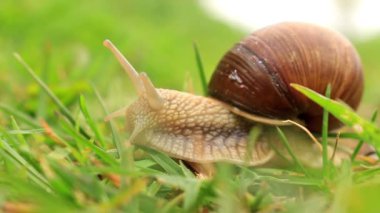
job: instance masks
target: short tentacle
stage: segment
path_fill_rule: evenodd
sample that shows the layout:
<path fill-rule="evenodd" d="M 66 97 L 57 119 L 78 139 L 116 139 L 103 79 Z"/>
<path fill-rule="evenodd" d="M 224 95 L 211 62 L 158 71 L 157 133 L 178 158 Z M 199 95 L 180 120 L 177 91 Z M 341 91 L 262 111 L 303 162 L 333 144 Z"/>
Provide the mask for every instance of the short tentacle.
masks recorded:
<path fill-rule="evenodd" d="M 145 94 L 149 104 L 153 109 L 158 110 L 162 108 L 164 104 L 164 103 L 163 99 L 162 99 L 151 81 L 145 72 L 143 72 L 139 74 L 140 79 L 145 90 Z"/>

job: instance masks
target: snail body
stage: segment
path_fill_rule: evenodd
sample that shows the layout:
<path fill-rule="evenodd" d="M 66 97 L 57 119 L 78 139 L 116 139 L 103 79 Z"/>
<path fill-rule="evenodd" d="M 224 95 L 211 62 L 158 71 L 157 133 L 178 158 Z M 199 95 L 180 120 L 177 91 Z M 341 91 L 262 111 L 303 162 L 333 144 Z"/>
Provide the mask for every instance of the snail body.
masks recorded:
<path fill-rule="evenodd" d="M 129 141 L 137 145 L 151 148 L 167 154 L 172 157 L 190 162 L 202 164 L 223 161 L 254 166 L 274 164 L 278 166 L 283 159 L 276 155 L 272 147 L 277 147 L 277 151 L 282 152 L 284 156 L 290 159 L 290 157 L 284 148 L 274 126 L 270 124 L 251 122 L 233 113 L 224 104 L 219 101 L 214 99 L 173 90 L 163 89 L 157 89 L 158 93 L 163 100 L 164 104 L 160 110 L 152 110 L 149 104 L 146 96 L 140 96 L 137 101 L 131 104 L 125 112 L 126 124 L 126 129 L 130 134 Z M 298 144 L 294 147 L 295 153 L 304 153 L 298 157 L 308 165 L 313 167 L 317 167 L 321 164 L 320 153 L 317 146 L 312 142 L 308 135 L 297 127 L 278 123 L 278 125 L 286 125 L 281 128 L 290 140 Z M 260 128 L 260 133 L 256 141 L 249 141 L 250 130 L 254 127 Z M 249 143 L 254 144 L 254 147 L 249 148 Z M 339 157 L 336 162 L 340 162 Z"/>
<path fill-rule="evenodd" d="M 363 87 L 360 61 L 351 44 L 337 33 L 311 25 L 286 23 L 271 27 L 252 34 L 234 47 L 224 56 L 213 75 L 209 86 L 210 98 L 172 90 L 155 88 L 146 74 L 137 72 L 110 41 L 106 40 L 103 44 L 111 50 L 124 68 L 139 94 L 139 98 L 129 106 L 108 116 L 106 120 L 122 115 L 126 116 L 127 130 L 130 134 L 129 141 L 134 144 L 149 147 L 165 153 L 172 157 L 194 163 L 208 163 L 218 161 L 227 161 L 257 166 L 275 162 L 279 157 L 276 153 L 283 148 L 275 126 L 286 125 L 282 128 L 292 144 L 295 152 L 300 154 L 299 158 L 308 165 L 317 166 L 321 164 L 321 153 L 316 150 L 318 144 L 312 143 L 312 139 L 301 129 L 296 126 L 289 126 L 292 122 L 280 119 L 306 118 L 305 123 L 311 130 L 317 130 L 321 120 L 320 109 L 300 94 L 290 88 L 288 83 L 297 83 L 323 93 L 329 83 L 332 83 L 332 97 L 343 100 L 354 108 L 358 105 Z M 258 128 L 259 132 L 255 141 L 249 141 L 251 128 Z M 343 85 L 350 88 L 357 80 L 358 84 L 355 91 L 339 88 Z M 338 77 L 331 73 L 337 70 L 344 73 Z M 281 157 L 290 159 L 286 151 Z M 339 54 L 343 55 L 343 61 L 337 62 L 340 58 Z M 339 125 L 333 121 L 332 128 Z M 346 74 L 342 66 L 347 65 Z M 332 42 L 327 34 L 331 33 Z M 317 60 L 310 63 L 306 60 Z M 274 106 L 263 106 L 270 103 Z M 263 34 L 270 34 L 266 38 Z M 276 45 L 278 41 L 283 45 Z M 278 59 L 278 63 L 271 62 Z M 322 51 L 328 51 L 325 55 Z M 320 46 L 330 46 L 330 48 Z"/>
<path fill-rule="evenodd" d="M 248 157 L 247 148 L 249 131 L 252 126 L 251 124 L 232 113 L 216 100 L 173 90 L 161 89 L 156 89 L 164 101 L 163 110 L 152 111 L 145 97 L 141 97 L 126 110 L 126 130 L 131 133 L 129 140 L 143 146 L 149 147 L 168 154 L 172 157 L 192 162 L 203 163 L 207 163 L 217 161 L 228 161 L 237 163 L 241 163 L 250 158 L 249 165 L 258 165 L 263 163 L 270 159 L 273 154 L 265 140 L 259 140 L 253 152 Z M 187 115 L 191 110 L 191 116 Z"/>

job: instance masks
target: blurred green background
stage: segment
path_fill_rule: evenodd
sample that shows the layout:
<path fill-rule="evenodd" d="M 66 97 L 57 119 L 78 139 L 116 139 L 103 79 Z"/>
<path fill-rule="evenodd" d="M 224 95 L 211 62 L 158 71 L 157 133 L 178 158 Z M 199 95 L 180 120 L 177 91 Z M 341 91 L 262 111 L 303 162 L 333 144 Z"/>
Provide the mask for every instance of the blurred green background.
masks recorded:
<path fill-rule="evenodd" d="M 0 92 L 0 102 L 19 107 L 22 110 L 28 110 L 30 114 L 45 116 L 55 110 L 46 107 L 49 100 L 41 94 L 39 88 L 26 73 L 21 65 L 17 63 L 12 54 L 18 51 L 32 67 L 68 106 L 76 106 L 79 93 L 92 94 L 91 84 L 95 85 L 105 99 L 109 109 L 114 110 L 129 103 L 135 97 L 135 92 L 130 86 L 129 81 L 114 58 L 101 44 L 104 39 L 109 38 L 116 44 L 138 70 L 147 72 L 157 87 L 183 90 L 185 82 L 192 78 L 196 93 L 201 92 L 193 48 L 193 41 L 197 44 L 201 52 L 206 73 L 208 77 L 225 51 L 246 34 L 238 28 L 221 22 L 211 17 L 199 6 L 197 1 L 144 0 L 126 1 L 116 0 L 112 1 L 90 0 L 79 1 L 52 0 L 1 0 L 0 5 L 0 82 L 2 86 Z M 378 88 L 380 63 L 379 59 L 380 38 L 362 41 L 357 38 L 352 39 L 362 58 L 365 67 L 366 87 L 363 105 L 359 113 L 368 118 L 374 109 L 380 107 L 380 92 Z M 99 107 L 95 105 L 91 110 L 96 111 Z M 93 95 L 88 95 L 90 103 Z"/>

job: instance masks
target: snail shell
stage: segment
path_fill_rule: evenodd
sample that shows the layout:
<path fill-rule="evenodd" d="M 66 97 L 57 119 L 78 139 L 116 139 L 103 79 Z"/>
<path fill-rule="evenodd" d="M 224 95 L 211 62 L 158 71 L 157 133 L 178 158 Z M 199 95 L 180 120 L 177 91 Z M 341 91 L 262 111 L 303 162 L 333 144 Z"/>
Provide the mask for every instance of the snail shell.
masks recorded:
<path fill-rule="evenodd" d="M 322 123 L 322 109 L 300 93 L 290 87 L 290 83 L 296 83 L 307 87 L 319 93 L 324 94 L 328 84 L 332 86 L 331 98 L 341 100 L 356 110 L 363 92 L 363 80 L 362 67 L 359 56 L 350 41 L 337 32 L 316 25 L 301 23 L 281 23 L 264 28 L 253 33 L 238 43 L 224 55 L 212 76 L 209 86 L 209 94 L 218 99 L 238 107 L 244 111 L 272 118 L 287 119 L 299 118 L 304 121 L 307 127 L 312 131 L 320 131 Z M 329 129 L 334 129 L 341 125 L 337 119 L 330 117 L 329 122 Z"/>

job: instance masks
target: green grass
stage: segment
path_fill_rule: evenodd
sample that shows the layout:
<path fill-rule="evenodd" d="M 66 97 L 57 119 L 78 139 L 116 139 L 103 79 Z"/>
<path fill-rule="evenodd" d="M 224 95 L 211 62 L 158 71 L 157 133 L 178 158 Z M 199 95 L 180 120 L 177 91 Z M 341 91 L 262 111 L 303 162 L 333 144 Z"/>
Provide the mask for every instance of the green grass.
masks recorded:
<path fill-rule="evenodd" d="M 284 168 L 254 168 L 217 162 L 215 176 L 208 178 L 199 178 L 180 161 L 173 160 L 166 155 L 150 149 L 129 145 L 123 119 L 105 123 L 102 119 L 110 112 L 133 99 L 133 91 L 126 81 L 118 65 L 101 43 L 104 38 L 111 38 L 135 65 L 139 70 L 147 71 L 158 87 L 181 89 L 187 72 L 194 81 L 197 94 L 205 92 L 204 83 L 221 56 L 243 34 L 208 17 L 193 1 L 179 2 L 166 0 L 156 4 L 151 0 L 131 1 L 114 1 L 107 4 L 101 1 L 86 1 L 75 3 L 61 0 L 51 1 L 22 1 L 16 5 L 12 0 L 0 1 L 0 43 L 3 49 L 0 53 L 1 84 L 0 97 L 0 208 L 6 212 L 28 211 L 33 212 L 216 212 L 327 212 L 378 212 L 380 192 L 380 170 L 377 164 L 373 165 L 352 157 L 336 167 L 326 158 L 321 169 L 309 169 L 299 161 L 282 130 L 278 131 L 294 165 Z M 373 53 L 379 42 L 375 38 L 371 44 L 358 42 L 358 48 L 367 71 L 367 79 L 364 109 L 357 114 L 346 106 L 299 86 L 294 87 L 324 107 L 325 111 L 335 116 L 356 132 L 350 133 L 341 133 L 341 138 L 348 137 L 370 144 L 380 150 L 380 131 L 374 115 L 369 119 L 380 102 L 376 87 L 378 54 Z M 13 52 L 19 52 L 27 63 L 22 66 L 13 56 Z M 253 143 L 262 130 L 253 128 L 251 136 Z M 193 42 L 199 47 L 194 58 Z M 200 76 L 196 71 L 203 69 Z"/>
<path fill-rule="evenodd" d="M 380 192 L 373 189 L 380 186 L 380 171 L 377 166 L 372 166 L 361 161 L 345 161 L 339 166 L 334 166 L 325 161 L 323 168 L 329 168 L 329 172 L 320 172 L 304 167 L 292 150 L 283 132 L 278 128 L 280 136 L 296 166 L 284 169 L 272 168 L 252 168 L 217 162 L 215 176 L 208 178 L 198 178 L 180 161 L 175 161 L 164 154 L 147 148 L 134 147 L 126 142 L 121 145 L 114 143 L 112 131 L 101 130 L 101 125 L 88 111 L 89 107 L 84 96 L 79 96 L 77 101 L 81 110 L 75 113 L 65 108 L 62 103 L 21 58 L 17 56 L 34 79 L 59 109 L 55 126 L 40 121 L 43 129 L 34 126 L 38 121 L 26 115 L 12 117 L 12 127 L 1 130 L 0 147 L 0 158 L 3 165 L 0 171 L 0 189 L 3 193 L 2 202 L 3 210 L 12 212 L 17 210 L 70 212 L 75 211 L 108 212 L 189 212 L 210 210 L 219 212 L 254 211 L 264 210 L 273 211 L 309 212 L 333 211 L 342 212 L 371 211 L 377 208 L 377 200 L 367 198 L 367 193 L 377 197 Z M 372 123 L 363 119 L 345 105 L 327 98 L 299 85 L 292 86 L 323 107 L 347 125 L 355 128 L 357 137 L 378 148 L 380 144 L 380 130 Z M 17 120 L 24 122 L 28 128 L 20 129 Z M 11 115 L 15 110 L 3 110 Z M 353 198 L 357 202 L 346 202 Z M 103 103 L 100 97 L 98 105 Z M 108 136 L 103 132 L 112 132 Z M 362 128 L 354 127 L 361 124 Z"/>

